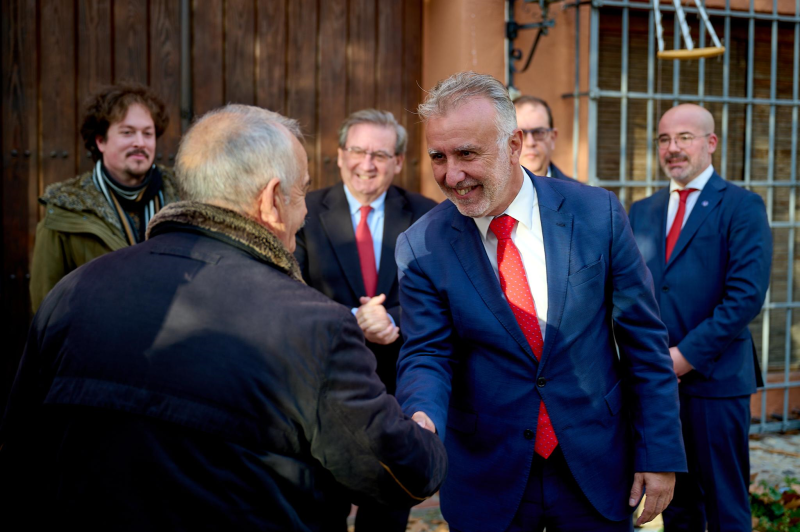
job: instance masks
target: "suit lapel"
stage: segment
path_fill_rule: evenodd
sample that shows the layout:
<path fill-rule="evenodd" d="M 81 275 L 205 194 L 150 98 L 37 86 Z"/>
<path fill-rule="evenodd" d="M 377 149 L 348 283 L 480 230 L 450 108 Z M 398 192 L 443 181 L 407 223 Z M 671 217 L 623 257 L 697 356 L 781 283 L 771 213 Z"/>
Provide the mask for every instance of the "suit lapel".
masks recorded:
<path fill-rule="evenodd" d="M 656 242 L 655 257 L 648 260 L 648 265 L 651 269 L 654 278 L 660 278 L 665 266 L 666 240 L 666 232 L 668 208 L 670 195 L 668 187 L 656 193 L 651 210 L 644 215 L 650 217 L 650 220 L 645 220 L 646 227 L 649 227 L 649 231 L 653 231 L 652 237 L 652 241 Z M 657 271 L 652 271 L 655 267 Z"/>
<path fill-rule="evenodd" d="M 502 293 L 499 282 L 495 275 L 487 256 L 477 227 L 471 218 L 461 215 L 457 209 L 453 209 L 453 228 L 457 233 L 451 243 L 455 253 L 461 265 L 473 286 L 486 305 L 511 336 L 530 357 L 535 361 L 534 355 Z"/>
<path fill-rule="evenodd" d="M 333 187 L 322 203 L 327 209 L 319 214 L 321 224 L 327 235 L 345 278 L 357 297 L 365 295 L 365 289 L 361 272 L 359 259 L 349 206 L 342 186 Z"/>
<path fill-rule="evenodd" d="M 377 294 L 385 293 L 388 297 L 397 276 L 397 267 L 394 258 L 394 251 L 398 235 L 410 227 L 413 215 L 406 199 L 393 186 L 388 189 L 385 202 L 384 219 L 384 225 L 381 256 L 378 275 Z"/>
<path fill-rule="evenodd" d="M 714 173 L 701 192 L 693 209 L 681 231 L 668 263 L 666 264 L 665 269 L 669 268 L 674 263 L 676 259 L 686 247 L 714 207 L 721 201 L 724 190 L 727 186 L 725 182 L 718 174 Z"/>
<path fill-rule="evenodd" d="M 571 245 L 573 225 L 573 215 L 559 210 L 564 200 L 563 196 L 551 187 L 545 178 L 531 177 L 537 194 L 544 243 L 547 272 L 548 309 L 542 356 L 539 366 L 539 373 L 546 363 L 557 337 L 565 304 L 571 252 Z"/>

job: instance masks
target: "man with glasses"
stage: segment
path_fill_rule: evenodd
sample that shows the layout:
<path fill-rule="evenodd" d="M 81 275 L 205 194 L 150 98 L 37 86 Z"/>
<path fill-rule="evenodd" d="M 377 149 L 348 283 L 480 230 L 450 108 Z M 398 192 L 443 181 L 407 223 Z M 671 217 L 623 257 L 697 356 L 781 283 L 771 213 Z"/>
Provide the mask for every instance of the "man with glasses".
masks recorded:
<path fill-rule="evenodd" d="M 750 531 L 748 434 L 750 421 L 750 395 L 755 392 L 760 376 L 754 343 L 748 325 L 760 312 L 769 284 L 772 248 L 772 238 L 762 197 L 726 181 L 715 172 L 711 159 L 718 142 L 711 113 L 697 105 L 683 104 L 666 111 L 659 124 L 657 143 L 661 167 L 670 180 L 670 186 L 632 205 L 629 217 L 637 243 L 652 273 L 662 319 L 669 329 L 670 353 L 680 383 L 681 421 L 690 472 L 677 476 L 674 500 L 664 513 L 665 530 L 712 531 Z"/>
<path fill-rule="evenodd" d="M 296 256 L 305 282 L 338 302 L 352 308 L 377 363 L 377 372 L 390 394 L 395 392 L 396 364 L 402 340 L 399 335 L 400 315 L 397 275 L 394 253 L 397 236 L 437 204 L 432 200 L 392 185 L 393 178 L 401 172 L 406 150 L 407 137 L 405 128 L 397 122 L 392 113 L 373 109 L 366 109 L 351 114 L 339 129 L 338 165 L 343 183 L 308 194 L 306 226 L 297 234 Z M 362 503 L 356 518 L 356 530 L 405 531 L 409 512 Z"/>
<path fill-rule="evenodd" d="M 521 96 L 514 101 L 518 125 L 523 131 L 523 142 L 521 158 L 521 165 L 536 175 L 570 180 L 574 180 L 567 176 L 552 162 L 551 158 L 555 148 L 558 131 L 554 126 L 551 109 L 545 100 L 532 96 Z"/>

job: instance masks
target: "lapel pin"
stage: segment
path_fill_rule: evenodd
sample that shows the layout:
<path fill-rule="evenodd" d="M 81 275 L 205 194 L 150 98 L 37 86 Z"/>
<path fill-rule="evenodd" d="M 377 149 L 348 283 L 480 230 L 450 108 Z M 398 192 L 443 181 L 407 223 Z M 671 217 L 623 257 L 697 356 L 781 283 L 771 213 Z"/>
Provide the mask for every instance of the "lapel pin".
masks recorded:
<path fill-rule="evenodd" d="M 708 201 L 706 200 L 707 201 L 703 201 L 702 204 L 703 207 L 707 207 L 708 205 Z"/>

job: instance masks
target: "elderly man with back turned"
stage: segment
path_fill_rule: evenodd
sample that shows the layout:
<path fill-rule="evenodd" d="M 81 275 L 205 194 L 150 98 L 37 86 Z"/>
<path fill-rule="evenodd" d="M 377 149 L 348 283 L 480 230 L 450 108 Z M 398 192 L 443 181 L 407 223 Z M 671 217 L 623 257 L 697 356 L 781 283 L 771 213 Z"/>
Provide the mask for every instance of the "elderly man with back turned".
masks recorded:
<path fill-rule="evenodd" d="M 558 130 L 555 128 L 551 110 L 546 101 L 537 97 L 524 95 L 514 100 L 518 126 L 523 132 L 523 143 L 520 157 L 522 166 L 527 169 L 535 175 L 571 180 L 573 179 L 565 175 L 552 161 L 552 156 L 555 149 Z"/>
<path fill-rule="evenodd" d="M 295 254 L 305 281 L 335 301 L 352 308 L 367 341 L 367 346 L 375 356 L 378 374 L 390 394 L 395 392 L 396 364 L 402 341 L 399 336 L 400 313 L 396 264 L 394 260 L 394 247 L 398 236 L 437 203 L 421 195 L 407 191 L 391 183 L 402 170 L 407 144 L 406 130 L 389 111 L 363 109 L 348 116 L 339 129 L 338 161 L 342 183 L 309 193 L 306 199 L 308 214 L 305 226 L 297 233 L 297 247 Z M 403 532 L 407 529 L 408 509 L 389 508 L 364 501 L 356 501 L 359 505 L 355 523 L 356 532 Z"/>
<path fill-rule="evenodd" d="M 640 522 L 652 519 L 670 503 L 675 473 L 687 467 L 681 440 L 676 379 L 669 359 L 666 327 L 660 322 L 649 273 L 637 248 L 623 208 L 611 192 L 569 181 L 532 175 L 519 166 L 523 137 L 505 87 L 491 76 L 461 72 L 439 83 L 420 107 L 435 180 L 449 200 L 431 210 L 397 240 L 397 254 L 405 341 L 398 364 L 398 397 L 406 413 L 444 438 L 451 467 L 441 493 L 442 512 L 453 530 L 465 532 L 538 531 L 631 531 L 631 515 L 645 488 L 648 496 Z"/>
<path fill-rule="evenodd" d="M 49 186 L 39 200 L 45 207 L 44 217 L 37 226 L 31 272 L 30 293 L 34 312 L 57 282 L 71 271 L 99 256 L 143 241 L 148 222 L 163 206 L 178 199 L 171 170 L 154 164 L 157 138 L 166 130 L 169 120 L 164 103 L 147 87 L 134 84 L 121 84 L 104 88 L 90 98 L 85 106 L 81 132 L 86 149 L 91 153 L 94 163 L 93 171 Z"/>
<path fill-rule="evenodd" d="M 762 197 L 726 181 L 713 170 L 712 157 L 718 143 L 713 116 L 704 108 L 691 104 L 681 104 L 666 111 L 659 123 L 657 143 L 662 170 L 670 179 L 670 186 L 632 205 L 630 215 L 633 233 L 652 273 L 663 321 L 668 327 L 670 351 L 679 386 L 683 434 L 689 465 L 689 473 L 678 475 L 673 504 L 664 515 L 665 532 L 682 530 L 694 532 L 747 531 L 752 529 L 749 499 L 749 452 L 750 398 L 760 378 L 755 348 L 748 324 L 759 314 L 769 286 L 772 249 L 772 237 Z"/>
<path fill-rule="evenodd" d="M 79 528 L 83 530 L 241 530 L 345 531 L 349 505 L 341 487 L 385 504 L 409 507 L 434 493 L 445 475 L 447 457 L 437 437 L 403 415 L 395 399 L 386 394 L 355 318 L 349 310 L 304 284 L 292 251 L 306 212 L 304 197 L 310 180 L 297 122 L 260 108 L 232 105 L 205 115 L 184 137 L 177 159 L 177 179 L 188 201 L 169 205 L 151 220 L 147 242 L 99 258 L 69 274 L 46 298 L 35 318 L 0 433 L 0 473 L 4 511 L 0 522 L 24 523 L 28 529 Z"/>

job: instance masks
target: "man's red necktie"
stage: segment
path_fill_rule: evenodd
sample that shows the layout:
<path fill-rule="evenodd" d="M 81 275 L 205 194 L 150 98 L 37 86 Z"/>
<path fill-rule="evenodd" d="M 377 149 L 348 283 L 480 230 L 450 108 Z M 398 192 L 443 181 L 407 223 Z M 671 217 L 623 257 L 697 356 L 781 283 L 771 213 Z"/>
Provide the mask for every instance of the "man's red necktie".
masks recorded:
<path fill-rule="evenodd" d="M 368 215 L 372 210 L 372 206 L 361 206 L 361 218 L 356 230 L 356 241 L 359 257 L 362 275 L 367 297 L 374 297 L 376 294 L 378 276 L 377 271 L 373 241 L 369 227 L 367 223 Z"/>
<path fill-rule="evenodd" d="M 511 233 L 517 221 L 508 215 L 503 215 L 492 220 L 490 230 L 498 237 L 497 261 L 501 287 L 512 311 L 537 360 L 541 358 L 543 347 L 543 339 L 533 299 L 527 277 L 519 250 L 511 239 Z M 535 446 L 535 452 L 547 459 L 558 444 L 545 403 L 541 402 L 538 419 Z"/>
<path fill-rule="evenodd" d="M 689 188 L 687 189 L 679 190 L 679 206 L 674 220 L 666 239 L 666 247 L 665 262 L 668 262 L 670 257 L 679 237 L 685 216 L 686 204 L 689 195 L 693 192 L 699 189 Z"/>

